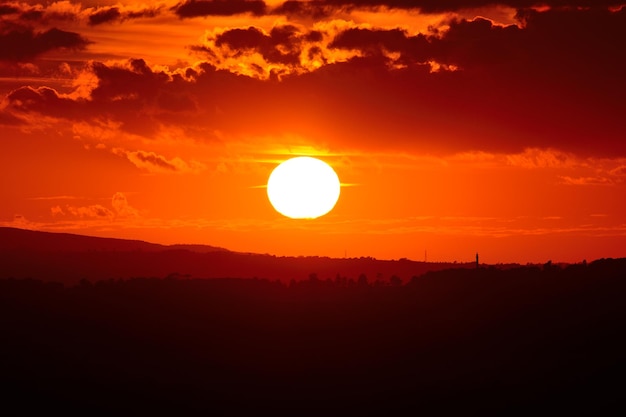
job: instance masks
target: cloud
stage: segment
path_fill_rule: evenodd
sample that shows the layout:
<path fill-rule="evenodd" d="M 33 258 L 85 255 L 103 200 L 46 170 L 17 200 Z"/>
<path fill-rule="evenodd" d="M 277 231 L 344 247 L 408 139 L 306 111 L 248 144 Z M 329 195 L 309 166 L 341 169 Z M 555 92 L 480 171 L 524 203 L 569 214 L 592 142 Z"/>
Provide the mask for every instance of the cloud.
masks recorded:
<path fill-rule="evenodd" d="M 150 7 L 127 5 L 115 5 L 117 6 L 104 7 L 100 7 L 93 9 L 88 9 L 89 13 L 87 18 L 90 25 L 94 26 L 107 23 L 118 22 L 130 19 L 145 18 L 152 18 L 161 14 L 162 10 L 162 6 Z"/>
<path fill-rule="evenodd" d="M 50 209 L 51 213 L 54 217 L 61 216 L 66 216 L 73 217 L 85 220 L 90 220 L 111 221 L 119 219 L 134 219 L 140 217 L 139 211 L 130 205 L 125 194 L 121 192 L 116 192 L 111 199 L 111 208 L 98 204 L 78 206 L 74 205 L 66 205 L 64 209 L 59 205 L 52 206 Z"/>
<path fill-rule="evenodd" d="M 11 92 L 6 96 L 4 110 L 0 115 L 0 120 L 5 119 L 7 124 L 12 121 L 16 123 L 18 118 L 34 113 L 83 123 L 87 120 L 96 121 L 96 126 L 103 127 L 102 119 L 108 119 L 107 125 L 115 125 L 128 132 L 145 136 L 154 134 L 162 122 L 168 120 L 167 113 L 195 112 L 196 106 L 193 96 L 193 85 L 183 79 L 182 75 L 162 70 L 153 70 L 141 59 L 119 64 L 108 65 L 93 61 L 88 69 L 89 76 L 82 74 L 76 81 L 74 93 L 63 94 L 49 87 L 21 87 Z"/>
<path fill-rule="evenodd" d="M 273 13 L 280 15 L 285 15 L 293 17 L 310 17 L 316 19 L 325 18 L 331 16 L 339 10 L 348 5 L 350 9 L 355 7 L 354 3 L 345 5 L 335 4 L 325 1 L 294 1 L 288 0 L 273 9 Z"/>
<path fill-rule="evenodd" d="M 570 155 L 569 163 L 563 166 L 567 169 L 560 171 L 562 175 L 558 175 L 561 184 L 577 186 L 615 186 L 623 184 L 626 180 L 626 165 L 624 165 L 624 158 L 590 158 L 580 159 Z"/>
<path fill-rule="evenodd" d="M 253 27 L 245 29 L 233 29 L 217 34 L 214 40 L 215 47 L 227 47 L 234 57 L 243 53 L 247 50 L 257 51 L 269 63 L 276 63 L 288 65 L 299 65 L 304 41 L 317 38 L 315 32 L 303 33 L 298 27 L 291 25 L 279 25 L 272 28 L 269 34 L 265 34 L 261 29 Z"/>
<path fill-rule="evenodd" d="M 89 41 L 77 33 L 62 30 L 55 28 L 40 32 L 36 32 L 33 28 L 21 26 L 0 24 L 0 61 L 28 61 L 46 52 L 58 49 L 77 50 L 84 49 L 89 43 Z"/>
<path fill-rule="evenodd" d="M 163 111 L 172 112 L 194 111 L 196 106 L 189 93 L 189 85 L 180 74 L 171 73 L 163 69 L 154 71 L 143 59 L 131 59 L 127 63 L 119 65 L 108 65 L 96 62 L 92 64 L 92 71 L 97 80 L 97 85 L 90 92 L 90 100 L 98 106 L 108 108 L 115 113 L 122 111 L 133 113 L 135 117 L 144 115 L 142 110 L 150 109 L 155 112 Z"/>
<path fill-rule="evenodd" d="M 118 192 L 113 195 L 111 203 L 116 217 L 120 218 L 135 218 L 139 216 L 138 210 L 133 207 L 129 204 L 125 194 Z"/>
<path fill-rule="evenodd" d="M 67 195 L 54 195 L 56 196 L 51 196 L 33 197 L 29 199 L 37 201 L 60 200 L 74 200 L 79 199 L 82 197 Z"/>
<path fill-rule="evenodd" d="M 611 175 L 613 175 L 617 177 L 626 179 L 626 165 L 619 165 L 610 171 Z"/>
<path fill-rule="evenodd" d="M 205 170 L 206 166 L 200 162 L 194 161 L 187 162 L 178 157 L 168 159 L 154 152 L 140 151 L 130 151 L 119 148 L 114 148 L 112 153 L 126 158 L 137 167 L 152 173 L 197 173 Z"/>
<path fill-rule="evenodd" d="M 8 22 L 18 25 L 28 24 L 26 25 L 40 26 L 55 23 L 68 23 L 79 24 L 84 22 L 93 26 L 101 24 L 140 18 L 152 18 L 160 15 L 168 0 L 165 0 L 150 6 L 129 4 L 127 5 L 119 3 L 113 6 L 104 6 L 76 3 L 69 1 L 60 1 L 44 4 L 9 3 L 0 5 L 0 15 Z"/>
<path fill-rule="evenodd" d="M 113 211 L 101 205 L 97 204 L 96 205 L 82 206 L 66 206 L 66 211 L 69 215 L 83 219 L 106 219 L 111 220 L 115 217 Z"/>
<path fill-rule="evenodd" d="M 15 5 L 9 4 L 0 4 L 0 16 L 2 16 L 16 14 L 20 11 L 20 8 Z"/>
<path fill-rule="evenodd" d="M 113 21 L 121 19 L 122 15 L 118 7 L 110 7 L 106 8 L 99 8 L 88 16 L 90 26 L 91 25 L 96 25 Z"/>
<path fill-rule="evenodd" d="M 592 185 L 610 185 L 614 184 L 613 180 L 609 177 L 597 176 L 582 177 L 564 176 L 560 176 L 560 178 L 564 184 L 569 185 L 587 186 Z"/>
<path fill-rule="evenodd" d="M 54 89 L 47 87 L 43 87 L 33 88 L 29 86 L 27 87 L 21 87 L 9 93 L 6 98 L 7 102 L 6 110 L 13 114 L 23 115 L 33 112 L 61 118 L 71 118 L 80 117 L 81 113 L 80 102 L 71 99 L 66 96 L 60 94 Z"/>
<path fill-rule="evenodd" d="M 266 6 L 264 1 L 244 0 L 187 0 L 174 7 L 175 13 L 182 18 L 189 18 L 201 16 L 228 16 L 246 13 L 258 16 L 266 14 Z"/>
<path fill-rule="evenodd" d="M 626 155 L 626 144 L 621 136 L 626 92 L 626 63 L 621 52 L 626 46 L 626 10 L 562 9 L 520 11 L 517 25 L 502 26 L 483 18 L 449 20 L 445 26 L 420 34 L 405 28 L 384 28 L 337 19 L 321 22 L 278 23 L 273 27 L 251 26 L 208 30 L 202 43 L 192 47 L 203 61 L 174 69 L 153 65 L 139 58 L 122 62 L 91 62 L 75 81 L 75 92 L 47 87 L 21 87 L 7 94 L 1 120 L 5 125 L 31 120 L 26 116 L 34 114 L 96 125 L 104 119 L 118 131 L 152 139 L 163 129 L 174 127 L 188 137 L 203 141 L 224 137 L 292 135 L 307 138 L 313 145 L 335 143 L 347 149 L 421 151 L 435 154 L 484 151 L 494 153 L 521 154 L 526 149 L 553 149 L 572 154 L 613 156 Z M 514 164 L 547 164 L 536 155 L 523 155 Z M 136 144 L 122 148 L 147 150 L 143 145 Z"/>
<path fill-rule="evenodd" d="M 506 155 L 506 162 L 510 165 L 529 169 L 544 168 L 557 168 L 572 167 L 576 165 L 582 165 L 582 161 L 577 161 L 573 155 L 560 151 L 552 149 L 527 148 L 521 153 Z"/>
<path fill-rule="evenodd" d="M 50 208 L 51 215 L 54 217 L 55 216 L 60 215 L 64 216 L 65 214 L 65 213 L 62 208 L 58 205 Z"/>
<path fill-rule="evenodd" d="M 335 48 L 357 50 L 361 51 L 363 55 L 376 56 L 376 55 L 385 56 L 389 59 L 397 61 L 398 64 L 423 64 L 432 60 L 430 42 L 427 36 L 420 34 L 410 37 L 404 29 L 374 29 L 358 27 L 345 30 L 336 35 L 328 47 Z M 390 53 L 400 53 L 395 59 Z"/>
<path fill-rule="evenodd" d="M 278 23 L 268 31 L 259 27 L 251 26 L 246 28 L 216 29 L 207 33 L 201 45 L 192 46 L 192 50 L 199 52 L 206 61 L 217 69 L 223 69 L 233 73 L 263 80 L 279 80 L 286 76 L 302 74 L 315 71 L 323 66 L 336 62 L 345 62 L 359 53 L 328 47 L 334 35 L 345 27 L 352 27 L 355 23 L 336 20 L 322 24 L 316 24 L 308 28 L 301 25 Z"/>
<path fill-rule="evenodd" d="M 152 152 L 135 151 L 135 152 L 126 151 L 122 153 L 138 167 L 144 168 L 152 172 L 167 171 L 176 171 L 177 169 L 174 164 L 163 157 Z"/>
<path fill-rule="evenodd" d="M 623 0 L 546 0 L 542 1 L 532 0 L 412 0 L 332 0 L 299 1 L 287 0 L 273 9 L 272 13 L 295 16 L 319 18 L 329 16 L 340 11 L 348 12 L 358 9 L 378 9 L 382 8 L 391 9 L 418 10 L 423 13 L 441 13 L 488 7 L 496 4 L 517 9 L 526 9 L 538 6 L 561 8 L 566 7 L 576 8 L 591 7 L 602 8 L 622 6 Z"/>
<path fill-rule="evenodd" d="M 521 168 L 526 170 L 545 171 L 555 178 L 559 184 L 584 186 L 593 185 L 618 185 L 626 181 L 626 165 L 624 165 L 624 158 L 601 158 L 589 156 L 585 157 L 555 149 L 545 148 L 527 148 L 522 152 L 503 154 L 496 154 L 480 153 L 474 158 L 475 153 L 455 155 L 445 160 L 452 162 L 470 160 L 475 167 L 488 165 L 500 168 L 506 167 Z"/>

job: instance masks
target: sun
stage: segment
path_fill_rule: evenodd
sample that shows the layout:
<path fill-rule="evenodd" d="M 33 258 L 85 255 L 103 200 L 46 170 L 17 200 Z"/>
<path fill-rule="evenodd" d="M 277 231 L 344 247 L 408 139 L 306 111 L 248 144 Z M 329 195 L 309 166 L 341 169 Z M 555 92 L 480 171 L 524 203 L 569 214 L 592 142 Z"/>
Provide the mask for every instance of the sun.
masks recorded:
<path fill-rule="evenodd" d="M 269 201 L 276 210 L 284 216 L 296 219 L 313 219 L 325 215 L 333 209 L 340 195 L 340 180 L 331 166 L 319 159 L 310 157 L 295 157 L 283 162 L 274 169 L 268 178 L 267 191 Z"/>

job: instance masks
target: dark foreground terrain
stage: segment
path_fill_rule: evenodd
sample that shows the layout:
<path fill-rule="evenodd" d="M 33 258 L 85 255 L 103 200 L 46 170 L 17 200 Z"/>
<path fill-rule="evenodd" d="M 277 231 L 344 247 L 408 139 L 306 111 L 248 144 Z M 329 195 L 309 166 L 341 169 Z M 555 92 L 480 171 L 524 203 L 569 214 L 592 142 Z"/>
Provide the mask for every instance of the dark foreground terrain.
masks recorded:
<path fill-rule="evenodd" d="M 489 268 L 447 270 L 427 273 L 403 285 L 386 285 L 312 279 L 290 284 L 254 279 L 146 279 L 114 280 L 68 286 L 37 280 L 0 279 L 0 371 L 3 415 L 43 413 L 62 415 L 240 415 L 244 416 L 495 415 L 624 415 L 625 389 L 626 259 L 608 259 L 562 268 L 550 265 L 503 270 Z"/>
<path fill-rule="evenodd" d="M 141 241 L 95 237 L 61 233 L 55 233 L 0 227 L 0 279 L 11 278 L 34 278 L 44 281 L 53 281 L 72 286 L 84 279 L 92 282 L 111 279 L 127 279 L 137 277 L 161 277 L 172 276 L 202 278 L 221 278 L 225 277 L 278 279 L 284 282 L 305 280 L 313 272 L 324 278 L 333 277 L 340 272 L 343 277 L 356 280 L 362 273 L 374 280 L 389 281 L 392 276 L 408 281 L 412 277 L 430 271 L 464 267 L 473 268 L 475 263 L 436 263 L 418 262 L 406 259 L 394 260 L 379 260 L 369 257 L 354 258 L 304 257 L 279 257 L 267 254 L 240 253 L 213 246 L 199 245 L 174 245 L 166 246 Z M 515 265 L 499 265 L 504 268 Z"/>

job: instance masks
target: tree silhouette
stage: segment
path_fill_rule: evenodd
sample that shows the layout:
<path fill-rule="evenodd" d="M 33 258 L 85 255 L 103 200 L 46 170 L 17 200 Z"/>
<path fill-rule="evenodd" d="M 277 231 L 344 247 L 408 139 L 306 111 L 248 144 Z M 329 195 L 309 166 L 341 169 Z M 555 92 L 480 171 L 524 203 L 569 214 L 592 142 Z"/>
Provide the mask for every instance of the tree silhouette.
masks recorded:
<path fill-rule="evenodd" d="M 402 279 L 396 275 L 392 275 L 390 279 L 390 284 L 393 286 L 401 286 L 402 284 Z"/>

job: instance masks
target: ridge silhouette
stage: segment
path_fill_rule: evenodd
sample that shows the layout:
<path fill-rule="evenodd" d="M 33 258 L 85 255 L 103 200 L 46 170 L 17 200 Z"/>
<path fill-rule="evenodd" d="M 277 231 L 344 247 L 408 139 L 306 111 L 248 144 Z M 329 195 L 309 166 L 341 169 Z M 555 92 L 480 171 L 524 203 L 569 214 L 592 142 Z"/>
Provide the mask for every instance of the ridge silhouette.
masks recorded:
<path fill-rule="evenodd" d="M 339 273 L 343 278 L 357 280 L 362 273 L 370 279 L 388 282 L 393 277 L 399 278 L 404 282 L 427 271 L 444 269 L 452 267 L 474 267 L 470 262 L 465 264 L 417 262 L 406 259 L 396 260 L 379 260 L 368 257 L 346 259 L 310 256 L 306 257 L 280 257 L 264 254 L 240 253 L 205 245 L 160 245 L 139 241 L 103 238 L 5 228 L 0 228 L 0 278 L 33 278 L 73 285 L 84 279 L 95 281 L 112 278 L 125 279 L 136 277 L 165 277 L 171 275 L 182 277 L 209 278 L 221 278 L 225 277 L 278 279 L 285 282 L 292 280 L 306 280 L 311 273 L 316 273 L 321 279 L 334 278 Z"/>

